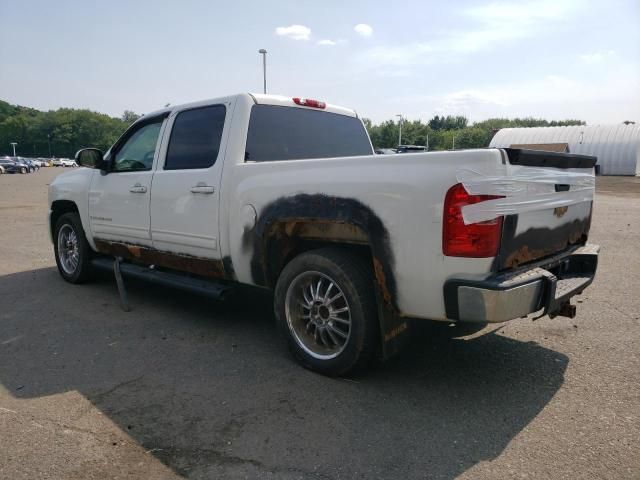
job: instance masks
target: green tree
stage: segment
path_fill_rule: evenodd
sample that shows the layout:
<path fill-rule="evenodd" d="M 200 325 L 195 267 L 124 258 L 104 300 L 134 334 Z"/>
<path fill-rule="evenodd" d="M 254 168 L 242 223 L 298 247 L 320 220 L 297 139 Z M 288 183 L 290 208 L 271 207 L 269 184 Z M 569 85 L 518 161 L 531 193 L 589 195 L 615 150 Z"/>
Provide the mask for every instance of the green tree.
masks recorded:
<path fill-rule="evenodd" d="M 46 157 L 50 154 L 59 157 L 72 157 L 78 149 L 91 146 L 106 150 L 122 133 L 139 115 L 131 111 L 125 111 L 121 118 L 114 118 L 107 115 L 87 110 L 62 108 L 57 110 L 44 112 L 0 101 L 0 155 L 12 154 L 11 142 L 18 142 L 17 153 L 24 156 L 39 156 Z"/>

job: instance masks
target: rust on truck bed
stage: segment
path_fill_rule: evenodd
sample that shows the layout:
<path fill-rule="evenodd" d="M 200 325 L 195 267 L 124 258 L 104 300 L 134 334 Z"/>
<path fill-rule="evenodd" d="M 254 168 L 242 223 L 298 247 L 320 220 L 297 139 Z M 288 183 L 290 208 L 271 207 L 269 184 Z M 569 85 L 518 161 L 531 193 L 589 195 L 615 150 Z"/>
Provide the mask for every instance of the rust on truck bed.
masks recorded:
<path fill-rule="evenodd" d="M 494 264 L 494 270 L 503 270 L 517 267 L 562 251 L 572 246 L 586 244 L 592 216 L 582 219 L 576 219 L 553 229 L 544 227 L 538 228 L 531 228 L 520 234 L 516 235 L 518 215 L 510 215 L 504 218 L 504 227 L 499 254 L 496 258 Z"/>

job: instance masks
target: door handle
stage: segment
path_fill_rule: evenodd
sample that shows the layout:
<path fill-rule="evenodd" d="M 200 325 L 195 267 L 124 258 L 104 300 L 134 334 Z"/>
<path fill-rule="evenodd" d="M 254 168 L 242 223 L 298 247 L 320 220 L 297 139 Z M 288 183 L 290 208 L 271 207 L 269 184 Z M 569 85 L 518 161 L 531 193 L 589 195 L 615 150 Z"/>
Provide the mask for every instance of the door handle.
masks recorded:
<path fill-rule="evenodd" d="M 190 191 L 193 193 L 198 194 L 213 194 L 214 192 L 214 186 L 200 185 L 201 184 L 191 187 Z"/>
<path fill-rule="evenodd" d="M 137 183 L 131 187 L 130 188 L 130 192 L 135 193 L 146 193 L 147 189 L 147 187 L 140 184 L 141 183 Z"/>

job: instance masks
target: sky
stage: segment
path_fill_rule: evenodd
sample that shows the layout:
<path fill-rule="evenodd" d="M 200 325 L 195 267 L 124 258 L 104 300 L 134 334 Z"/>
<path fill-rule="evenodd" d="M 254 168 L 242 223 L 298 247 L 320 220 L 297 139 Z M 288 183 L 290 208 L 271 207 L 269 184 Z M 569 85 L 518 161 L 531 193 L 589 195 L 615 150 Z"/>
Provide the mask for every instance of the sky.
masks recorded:
<path fill-rule="evenodd" d="M 0 100 L 44 110 L 62 107 L 85 108 L 119 117 L 125 109 L 144 114 L 160 107 L 243 92 L 262 92 L 262 61 L 258 49 L 267 49 L 267 93 L 313 98 L 356 109 L 361 116 L 380 122 L 401 114 L 406 118 L 427 120 L 437 114 L 466 115 L 472 122 L 494 117 L 530 116 L 551 119 L 581 119 L 593 124 L 640 120 L 640 0 L 630 0 L 412 1 L 278 0 L 264 1 L 71 1 L 0 0 Z"/>

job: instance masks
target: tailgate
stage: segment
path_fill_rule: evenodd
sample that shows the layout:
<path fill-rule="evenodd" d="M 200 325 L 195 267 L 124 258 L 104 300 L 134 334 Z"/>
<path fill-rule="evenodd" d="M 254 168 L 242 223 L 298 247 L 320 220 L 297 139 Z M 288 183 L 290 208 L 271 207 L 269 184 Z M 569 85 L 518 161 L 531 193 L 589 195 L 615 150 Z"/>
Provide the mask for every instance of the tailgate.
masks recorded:
<path fill-rule="evenodd" d="M 589 156 L 519 149 L 503 149 L 503 163 L 493 172 L 470 170 L 459 172 L 458 178 L 470 194 L 500 196 L 491 200 L 464 207 L 462 213 L 466 224 L 503 218 L 503 229 L 499 253 L 494 262 L 494 270 L 513 268 L 567 250 L 576 245 L 585 245 L 589 233 L 595 185 L 594 167 L 597 158 Z"/>

